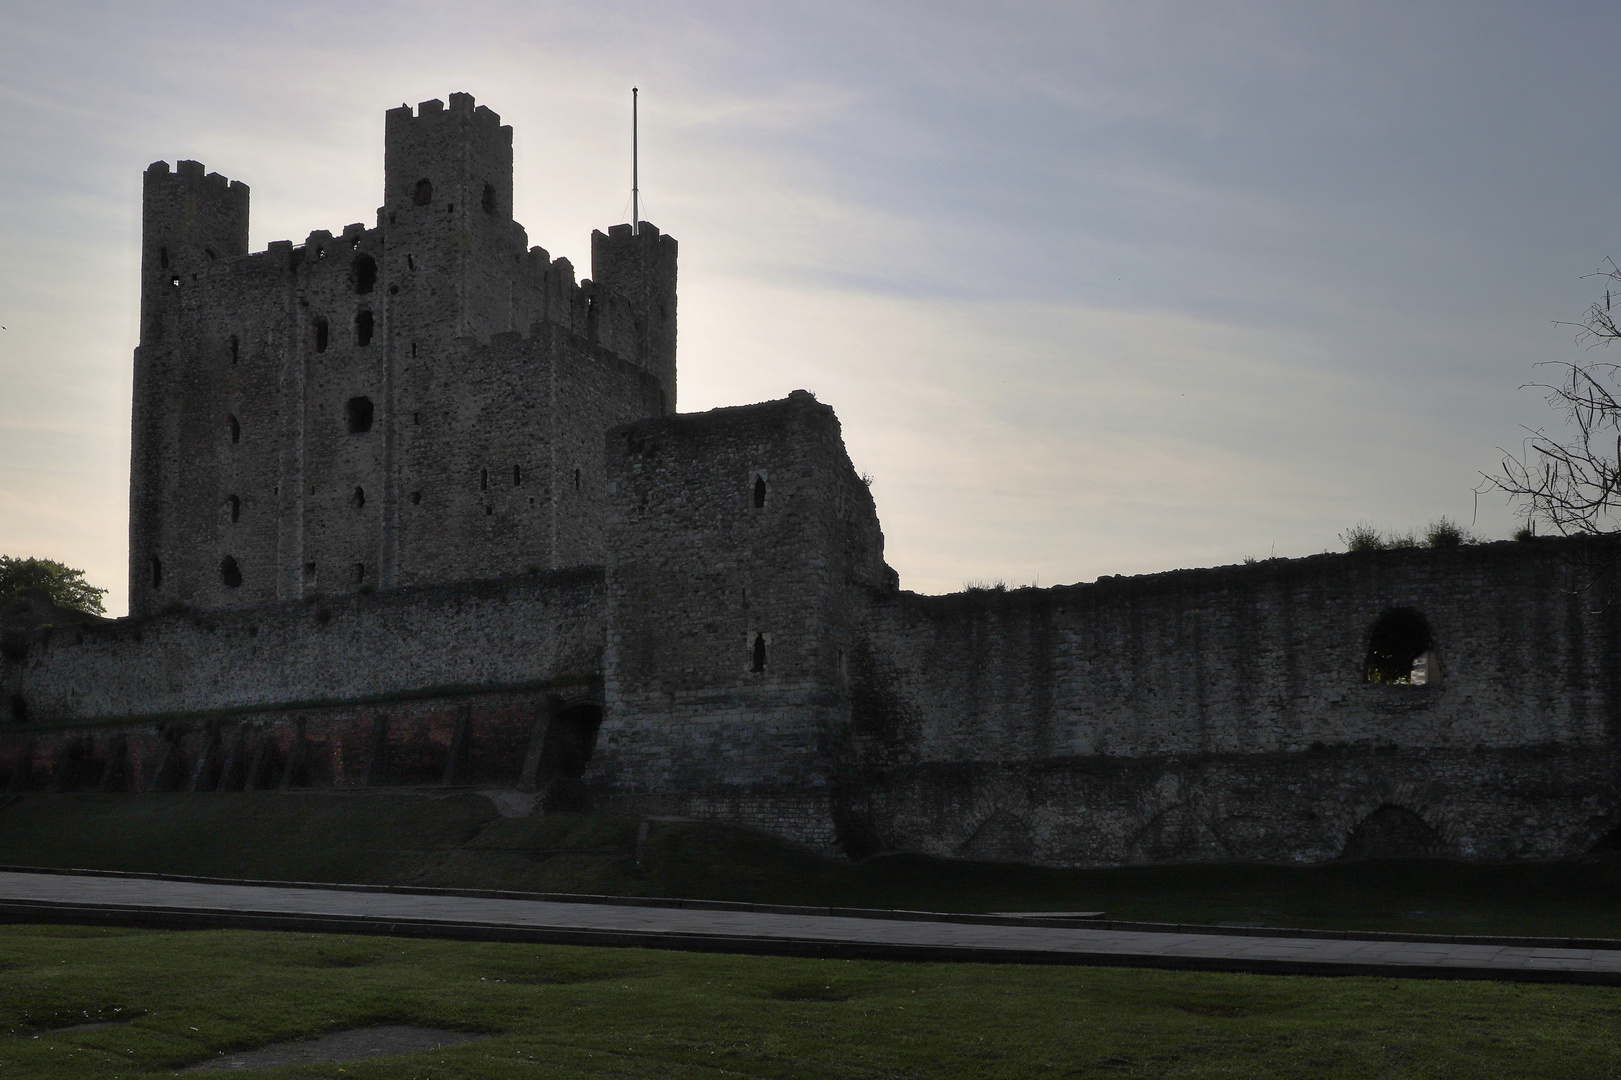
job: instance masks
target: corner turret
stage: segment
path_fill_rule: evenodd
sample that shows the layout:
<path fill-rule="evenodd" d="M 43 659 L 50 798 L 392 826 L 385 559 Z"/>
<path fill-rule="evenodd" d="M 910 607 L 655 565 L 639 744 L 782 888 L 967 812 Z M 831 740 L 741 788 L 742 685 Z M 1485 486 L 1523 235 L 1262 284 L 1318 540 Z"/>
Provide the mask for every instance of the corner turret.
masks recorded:
<path fill-rule="evenodd" d="M 665 412 L 676 412 L 676 293 L 678 244 L 674 238 L 663 234 L 650 222 L 642 222 L 634 232 L 630 224 L 613 225 L 606 235 L 597 230 L 592 233 L 592 280 L 600 286 L 627 299 L 633 307 L 636 323 L 635 362 L 658 378 L 666 395 Z"/>

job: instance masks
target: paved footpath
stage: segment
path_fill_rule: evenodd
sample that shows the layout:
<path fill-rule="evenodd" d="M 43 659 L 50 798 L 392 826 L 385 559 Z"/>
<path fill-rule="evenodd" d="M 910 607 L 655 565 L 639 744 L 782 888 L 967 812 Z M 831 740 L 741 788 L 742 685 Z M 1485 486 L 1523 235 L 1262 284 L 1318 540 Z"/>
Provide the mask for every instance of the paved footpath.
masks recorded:
<path fill-rule="evenodd" d="M 1277 936 L 1283 932 L 1232 933 L 1178 932 L 1040 924 L 1041 920 L 912 916 L 863 917 L 746 909 L 746 905 L 659 906 L 655 903 L 574 902 L 405 890 L 194 881 L 116 875 L 0 871 L 0 922 L 67 922 L 190 928 L 221 927 L 377 934 L 856 958 L 1101 965 L 1295 974 L 1488 979 L 1621 985 L 1621 948 L 1540 947 L 1535 944 Z"/>

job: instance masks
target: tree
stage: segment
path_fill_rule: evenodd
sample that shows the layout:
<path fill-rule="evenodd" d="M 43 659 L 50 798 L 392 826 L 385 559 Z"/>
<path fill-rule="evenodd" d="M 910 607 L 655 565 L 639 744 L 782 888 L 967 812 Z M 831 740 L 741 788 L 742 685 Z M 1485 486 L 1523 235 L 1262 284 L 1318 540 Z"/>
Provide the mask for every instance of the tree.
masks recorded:
<path fill-rule="evenodd" d="M 1504 450 L 1500 473 L 1486 477 L 1480 493 L 1498 489 L 1523 505 L 1529 522 L 1539 520 L 1561 535 L 1593 535 L 1615 531 L 1615 515 L 1621 511 L 1621 402 L 1614 387 L 1621 381 L 1621 364 L 1600 362 L 1546 362 L 1536 366 L 1560 371 L 1560 382 L 1528 384 L 1546 391 L 1547 402 L 1564 416 L 1571 432 L 1561 437 L 1530 427 L 1519 456 Z M 1606 278 L 1607 286 L 1603 298 L 1594 302 L 1577 328 L 1576 341 L 1590 348 L 1609 346 L 1621 338 L 1621 330 L 1612 311 L 1612 295 L 1621 300 L 1621 267 L 1611 260 L 1593 276 Z"/>
<path fill-rule="evenodd" d="M 84 572 L 49 559 L 22 558 L 0 555 L 0 601 L 12 598 L 27 589 L 42 588 L 58 607 L 75 609 L 93 615 L 104 615 L 102 597 L 108 590 L 91 585 L 84 580 Z"/>

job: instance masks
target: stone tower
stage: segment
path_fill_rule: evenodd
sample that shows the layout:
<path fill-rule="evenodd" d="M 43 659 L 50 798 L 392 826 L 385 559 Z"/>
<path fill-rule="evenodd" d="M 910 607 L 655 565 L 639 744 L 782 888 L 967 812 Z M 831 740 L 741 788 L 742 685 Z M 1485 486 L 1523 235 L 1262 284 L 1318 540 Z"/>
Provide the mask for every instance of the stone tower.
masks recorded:
<path fill-rule="evenodd" d="M 594 280 L 576 282 L 572 264 L 533 247 L 512 216 L 512 129 L 465 93 L 389 111 L 386 118 L 384 199 L 373 228 L 358 224 L 247 253 L 248 189 L 192 162 L 156 163 L 145 174 L 141 342 L 136 352 L 130 553 L 131 612 L 142 615 L 171 605 L 234 607 L 323 593 L 485 577 L 603 561 L 603 435 L 611 426 L 674 410 L 676 242 L 647 223 L 593 235 Z"/>

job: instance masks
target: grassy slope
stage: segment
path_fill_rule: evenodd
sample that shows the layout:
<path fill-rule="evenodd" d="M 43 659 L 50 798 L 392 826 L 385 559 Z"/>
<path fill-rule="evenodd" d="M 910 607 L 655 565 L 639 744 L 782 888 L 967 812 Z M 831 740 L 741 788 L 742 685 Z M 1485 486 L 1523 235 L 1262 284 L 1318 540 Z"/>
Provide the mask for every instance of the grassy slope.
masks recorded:
<path fill-rule="evenodd" d="M 637 818 L 608 814 L 502 819 L 488 800 L 476 795 L 262 793 L 223 795 L 29 795 L 0 809 L 0 863 L 257 878 L 497 888 L 944 910 L 1106 910 L 1112 918 L 1183 922 L 1253 922 L 1274 925 L 1454 933 L 1534 933 L 1621 937 L 1621 857 L 1550 863 L 1481 865 L 1443 862 L 1349 863 L 1312 867 L 1233 865 L 1149 867 L 1071 871 L 893 856 L 851 866 L 747 830 L 692 822 L 653 822 L 639 864 L 636 860 Z"/>
<path fill-rule="evenodd" d="M 250 1076 L 385 1078 L 769 1077 L 830 1079 L 1072 1077 L 1550 1078 L 1615 1076 L 1621 1071 L 1621 989 L 1473 982 L 1284 977 L 1076 968 L 882 963 L 229 931 L 169 932 L 63 927 L 0 927 L 0 1075 L 69 1080 L 156 1075 L 230 1051 L 373 1024 L 410 1023 L 491 1033 L 490 1039 L 398 1058 L 250 1072 Z M 73 1031 L 65 1026 L 111 1020 L 109 1026 Z"/>

